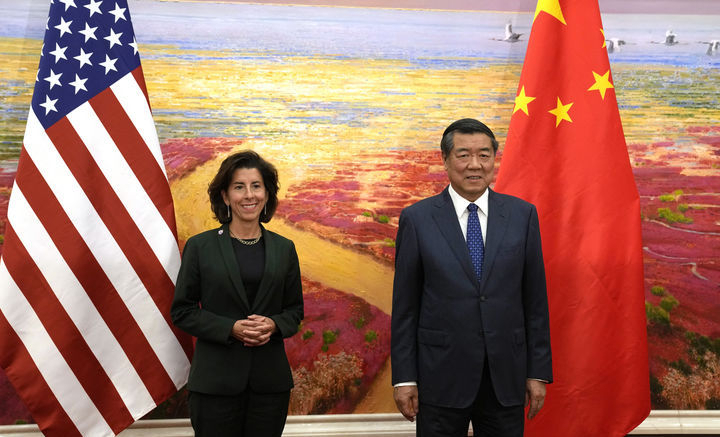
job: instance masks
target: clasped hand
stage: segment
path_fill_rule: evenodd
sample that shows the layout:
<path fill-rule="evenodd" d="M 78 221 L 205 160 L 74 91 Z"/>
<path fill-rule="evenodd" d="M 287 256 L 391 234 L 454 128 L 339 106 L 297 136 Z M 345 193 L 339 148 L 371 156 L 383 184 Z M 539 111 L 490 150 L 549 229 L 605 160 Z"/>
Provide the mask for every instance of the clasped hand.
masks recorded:
<path fill-rule="evenodd" d="M 269 340 L 276 328 L 276 324 L 271 318 L 254 314 L 245 319 L 239 320 L 234 323 L 232 330 L 232 336 L 239 341 L 241 341 L 245 346 L 252 347 L 260 346 L 266 344 Z"/>

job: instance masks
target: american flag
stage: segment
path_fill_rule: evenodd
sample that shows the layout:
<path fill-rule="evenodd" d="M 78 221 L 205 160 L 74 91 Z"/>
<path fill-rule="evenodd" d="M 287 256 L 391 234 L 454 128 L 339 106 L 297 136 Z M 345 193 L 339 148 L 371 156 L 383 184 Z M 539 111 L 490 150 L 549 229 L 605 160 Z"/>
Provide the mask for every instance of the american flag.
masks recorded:
<path fill-rule="evenodd" d="M 189 339 L 174 329 L 168 314 L 180 261 L 172 199 L 152 116 L 126 0 L 52 0 L 16 180 L 10 197 L 3 253 L 0 263 L 0 364 L 46 436 L 107 436 L 117 434 L 186 384 L 191 346 Z"/>

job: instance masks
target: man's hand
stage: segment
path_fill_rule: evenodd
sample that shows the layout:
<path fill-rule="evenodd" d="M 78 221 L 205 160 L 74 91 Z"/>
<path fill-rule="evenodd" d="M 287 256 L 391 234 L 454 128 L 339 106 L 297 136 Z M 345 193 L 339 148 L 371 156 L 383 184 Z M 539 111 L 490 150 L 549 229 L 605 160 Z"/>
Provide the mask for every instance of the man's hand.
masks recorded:
<path fill-rule="evenodd" d="M 243 343 L 246 346 L 250 347 L 263 345 L 268 342 L 272 334 L 276 329 L 275 323 L 271 318 L 253 314 L 246 319 L 236 321 L 232 330 L 232 336 Z"/>
<path fill-rule="evenodd" d="M 395 387 L 393 395 L 397 408 L 407 420 L 413 422 L 419 410 L 418 391 L 417 386 L 411 386 L 403 386 Z"/>
<path fill-rule="evenodd" d="M 528 410 L 527 417 L 529 419 L 533 419 L 543 406 L 546 394 L 546 384 L 545 382 L 532 379 L 527 379 L 526 384 L 526 389 L 525 406 L 530 406 Z"/>

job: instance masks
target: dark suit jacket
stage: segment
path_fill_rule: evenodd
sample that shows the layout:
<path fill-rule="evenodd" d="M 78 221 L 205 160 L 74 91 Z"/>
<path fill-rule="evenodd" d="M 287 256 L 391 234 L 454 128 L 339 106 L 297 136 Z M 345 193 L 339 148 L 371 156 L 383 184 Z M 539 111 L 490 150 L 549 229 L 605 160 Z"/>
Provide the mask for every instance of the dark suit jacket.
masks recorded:
<path fill-rule="evenodd" d="M 489 211 L 482 279 L 478 281 L 473 270 L 472 263 L 447 187 L 441 194 L 423 200 L 403 210 L 400 219 L 396 245 L 396 266 L 393 291 L 391 358 L 393 384 L 417 380 L 420 402 L 444 407 L 461 408 L 470 406 L 478 392 L 484 363 L 487 358 L 494 389 L 500 403 L 506 406 L 523 404 L 527 377 L 552 381 L 548 311 L 544 269 L 537 213 L 534 206 L 518 198 L 489 191 Z"/>
<path fill-rule="evenodd" d="M 265 246 L 265 269 L 253 306 L 249 306 L 238 267 L 227 225 L 192 236 L 185 245 L 171 310 L 171 317 L 176 326 L 196 337 L 197 341 L 188 382 L 188 390 L 211 394 L 230 395 L 242 393 L 248 386 L 257 392 L 265 393 L 287 391 L 293 387 L 291 370 L 285 352 L 283 339 L 296 333 L 303 316 L 303 302 L 301 280 L 297 254 L 293 242 L 273 232 L 262 229 Z M 247 347 L 230 336 L 233 324 L 238 320 L 246 318 L 252 314 L 264 315 L 273 319 L 279 331 L 264 346 Z"/>

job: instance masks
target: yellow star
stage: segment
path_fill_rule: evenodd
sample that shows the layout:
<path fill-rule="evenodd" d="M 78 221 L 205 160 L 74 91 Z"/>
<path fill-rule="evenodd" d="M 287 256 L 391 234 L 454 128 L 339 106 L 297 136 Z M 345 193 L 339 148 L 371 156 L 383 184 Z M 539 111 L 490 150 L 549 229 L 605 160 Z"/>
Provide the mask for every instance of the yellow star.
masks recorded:
<path fill-rule="evenodd" d="M 521 110 L 527 115 L 529 115 L 528 108 L 528 104 L 534 100 L 535 100 L 535 97 L 526 96 L 525 94 L 524 85 L 521 89 L 520 93 L 516 96 L 515 100 L 515 104 L 513 114 L 517 111 Z"/>
<path fill-rule="evenodd" d="M 549 111 L 548 112 L 556 116 L 556 128 L 560 123 L 563 119 L 569 122 L 573 122 L 572 121 L 568 113 L 573 103 L 568 103 L 570 104 L 563 105 L 559 97 L 557 99 L 557 107 Z"/>
<path fill-rule="evenodd" d="M 599 91 L 602 99 L 604 100 L 606 90 L 610 88 L 615 88 L 609 80 L 609 75 L 610 71 L 608 70 L 605 74 L 601 75 L 593 71 L 594 79 L 595 77 L 595 83 L 587 91 L 595 90 Z"/>
<path fill-rule="evenodd" d="M 605 48 L 606 46 L 606 41 L 604 31 L 605 30 L 601 28 L 600 31 L 602 34 L 603 41 L 602 48 Z"/>
<path fill-rule="evenodd" d="M 538 0 L 538 1 L 533 21 L 537 18 L 538 14 L 543 11 L 546 12 L 557 19 L 563 24 L 565 25 L 567 24 L 563 16 L 561 8 L 558 0 Z"/>

